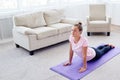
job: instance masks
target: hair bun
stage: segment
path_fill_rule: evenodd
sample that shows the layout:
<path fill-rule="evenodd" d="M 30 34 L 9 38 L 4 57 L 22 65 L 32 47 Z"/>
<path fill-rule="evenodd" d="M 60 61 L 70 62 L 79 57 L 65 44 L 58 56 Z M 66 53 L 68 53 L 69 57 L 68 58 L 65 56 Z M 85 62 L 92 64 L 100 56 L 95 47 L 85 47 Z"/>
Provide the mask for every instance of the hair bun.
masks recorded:
<path fill-rule="evenodd" d="M 82 23 L 80 22 L 77 24 L 82 25 Z"/>

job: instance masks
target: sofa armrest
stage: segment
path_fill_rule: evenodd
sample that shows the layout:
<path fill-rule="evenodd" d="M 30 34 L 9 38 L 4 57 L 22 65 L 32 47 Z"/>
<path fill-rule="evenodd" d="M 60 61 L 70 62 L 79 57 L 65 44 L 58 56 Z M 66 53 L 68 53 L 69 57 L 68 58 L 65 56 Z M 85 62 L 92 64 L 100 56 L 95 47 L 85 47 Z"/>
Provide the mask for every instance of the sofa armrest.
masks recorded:
<path fill-rule="evenodd" d="M 65 18 L 61 20 L 61 23 L 65 23 L 74 24 L 78 24 L 80 21 L 81 20 L 70 18 Z"/>
<path fill-rule="evenodd" d="M 111 18 L 110 17 L 106 17 L 106 21 L 110 24 L 111 24 Z"/>
<path fill-rule="evenodd" d="M 35 30 L 33 30 L 33 29 L 22 26 L 17 27 L 19 26 L 15 27 L 12 29 L 22 34 L 29 35 L 35 35 L 35 33 L 36 35 Z"/>
<path fill-rule="evenodd" d="M 87 25 L 88 25 L 90 21 L 90 17 L 88 15 L 87 17 Z"/>

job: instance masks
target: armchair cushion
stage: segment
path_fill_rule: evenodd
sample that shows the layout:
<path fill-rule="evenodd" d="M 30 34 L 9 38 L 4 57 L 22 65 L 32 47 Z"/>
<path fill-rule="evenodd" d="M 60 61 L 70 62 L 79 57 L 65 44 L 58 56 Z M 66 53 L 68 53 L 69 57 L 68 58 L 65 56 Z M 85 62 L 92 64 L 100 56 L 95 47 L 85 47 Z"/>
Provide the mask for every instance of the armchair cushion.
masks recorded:
<path fill-rule="evenodd" d="M 106 18 L 106 6 L 103 4 L 92 4 L 89 6 L 90 12 L 90 20 L 105 20 Z"/>
<path fill-rule="evenodd" d="M 108 24 L 108 22 L 106 21 L 90 21 L 90 24 Z"/>

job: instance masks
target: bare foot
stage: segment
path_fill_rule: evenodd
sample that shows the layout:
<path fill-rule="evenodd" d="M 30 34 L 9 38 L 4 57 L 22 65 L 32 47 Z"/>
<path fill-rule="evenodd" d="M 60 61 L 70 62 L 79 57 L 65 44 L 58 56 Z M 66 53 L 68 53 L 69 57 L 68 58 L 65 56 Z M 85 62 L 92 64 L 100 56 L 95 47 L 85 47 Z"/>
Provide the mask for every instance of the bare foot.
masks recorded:
<path fill-rule="evenodd" d="M 110 48 L 115 48 L 115 46 L 111 44 L 107 44 L 110 46 L 112 47 Z"/>

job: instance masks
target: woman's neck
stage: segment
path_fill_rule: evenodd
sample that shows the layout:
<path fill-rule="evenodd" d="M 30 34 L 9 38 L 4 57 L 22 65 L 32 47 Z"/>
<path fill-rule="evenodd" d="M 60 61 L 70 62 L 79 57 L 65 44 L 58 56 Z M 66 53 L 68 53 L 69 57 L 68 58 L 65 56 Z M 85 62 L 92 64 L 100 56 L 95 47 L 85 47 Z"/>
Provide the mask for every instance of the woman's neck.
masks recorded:
<path fill-rule="evenodd" d="M 74 42 L 77 43 L 79 41 L 81 36 L 78 36 L 74 37 Z"/>

